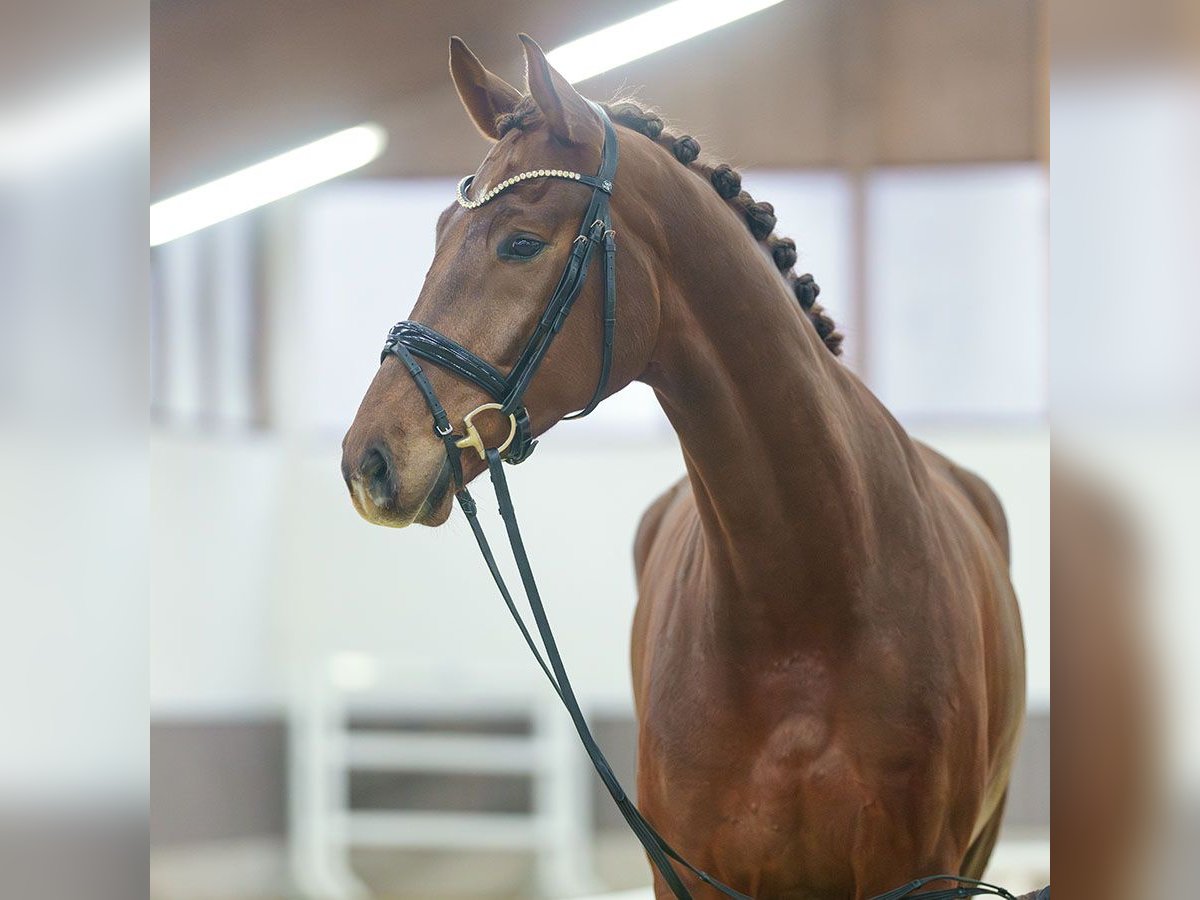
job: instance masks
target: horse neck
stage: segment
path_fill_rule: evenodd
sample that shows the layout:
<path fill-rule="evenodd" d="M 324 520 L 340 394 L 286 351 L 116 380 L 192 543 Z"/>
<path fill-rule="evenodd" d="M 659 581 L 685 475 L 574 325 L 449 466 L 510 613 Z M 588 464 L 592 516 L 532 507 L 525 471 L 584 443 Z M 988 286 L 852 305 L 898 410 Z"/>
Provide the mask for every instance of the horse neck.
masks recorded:
<path fill-rule="evenodd" d="M 665 251 L 673 274 L 662 293 L 660 339 L 644 379 L 652 385 L 680 440 L 701 521 L 715 602 L 732 601 L 729 618 L 774 630 L 786 623 L 812 625 L 797 610 L 797 597 L 813 598 L 809 609 L 822 617 L 853 612 L 846 600 L 855 594 L 875 536 L 870 495 L 890 483 L 911 485 L 913 446 L 905 434 L 862 385 L 826 349 L 779 274 L 736 217 L 710 205 L 702 221 L 682 226 Z M 758 614 L 746 617 L 756 603 Z"/>

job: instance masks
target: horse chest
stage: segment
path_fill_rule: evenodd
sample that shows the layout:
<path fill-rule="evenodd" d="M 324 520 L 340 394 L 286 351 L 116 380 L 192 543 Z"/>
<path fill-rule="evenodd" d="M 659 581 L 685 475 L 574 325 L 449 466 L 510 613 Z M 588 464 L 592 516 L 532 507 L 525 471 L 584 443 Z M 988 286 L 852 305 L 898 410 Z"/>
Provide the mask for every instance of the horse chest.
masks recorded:
<path fill-rule="evenodd" d="M 821 648 L 799 649 L 770 658 L 756 657 L 749 665 L 691 649 L 693 645 L 678 639 L 686 629 L 676 620 L 677 632 L 649 630 L 649 651 L 639 672 L 639 801 L 653 820 L 670 828 L 681 845 L 714 868 L 746 884 L 751 877 L 769 895 L 779 896 L 805 878 L 826 885 L 848 876 L 830 863 L 842 859 L 842 849 L 852 841 L 859 811 L 869 801 L 851 748 L 844 746 L 838 724 L 846 703 L 844 679 L 839 679 L 836 659 Z"/>
<path fill-rule="evenodd" d="M 714 660 L 681 659 L 668 663 L 652 677 L 642 718 L 642 746 L 663 780 L 677 786 L 692 785 L 711 800 L 706 788 L 715 781 L 720 793 L 728 794 L 730 807 L 754 806 L 761 812 L 786 797 L 790 806 L 804 785 L 821 776 L 822 764 L 833 747 L 836 705 L 831 672 L 814 656 L 799 653 L 752 673 L 729 671 Z"/>
<path fill-rule="evenodd" d="M 852 839 L 855 819 L 863 801 L 861 786 L 853 779 L 853 768 L 834 737 L 828 715 L 799 708 L 779 714 L 766 725 L 736 707 L 722 704 L 694 708 L 700 727 L 708 732 L 707 738 L 669 716 L 644 723 L 639 775 L 639 799 L 648 815 L 672 829 L 681 846 L 713 870 L 743 884 L 754 882 L 767 897 L 798 885 L 797 877 L 825 884 L 844 875 L 840 871 L 824 869 L 826 861 L 839 858 L 827 845 L 844 846 Z"/>

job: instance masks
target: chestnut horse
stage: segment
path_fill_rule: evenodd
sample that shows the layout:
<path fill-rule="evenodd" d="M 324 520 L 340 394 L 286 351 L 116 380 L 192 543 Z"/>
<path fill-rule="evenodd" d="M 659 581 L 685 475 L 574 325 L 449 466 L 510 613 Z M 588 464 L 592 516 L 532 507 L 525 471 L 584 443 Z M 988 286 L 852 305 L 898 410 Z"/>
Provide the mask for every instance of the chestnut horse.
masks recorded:
<path fill-rule="evenodd" d="M 980 876 L 996 840 L 1024 710 L 1024 661 L 1020 619 L 1008 572 L 1008 529 L 998 500 L 982 480 L 912 438 L 836 356 L 841 338 L 818 305 L 811 276 L 795 277 L 795 243 L 773 235 L 773 208 L 749 198 L 732 168 L 698 161 L 696 141 L 664 132 L 661 120 L 627 100 L 604 106 L 617 126 L 621 166 L 610 209 L 618 241 L 618 326 L 609 394 L 638 379 L 652 386 L 682 445 L 688 476 L 650 505 L 633 547 L 640 595 L 633 631 L 632 664 L 639 729 L 638 799 L 645 815 L 688 860 L 726 883 L 758 898 L 865 898 L 932 872 Z M 513 364 L 559 280 L 588 192 L 564 180 L 533 178 L 474 211 L 453 204 L 438 218 L 436 254 L 411 318 L 450 337 L 504 371 Z M 468 115 L 492 145 L 473 181 L 480 191 L 533 168 L 595 172 L 604 136 L 597 114 L 525 36 L 528 96 L 485 69 L 460 40 L 451 41 L 451 73 Z M 442 524 L 453 507 L 445 447 L 432 431 L 426 402 L 400 361 L 390 355 L 379 368 L 344 442 L 343 469 L 354 505 L 367 521 L 393 526 Z M 590 400 L 600 362 L 602 279 L 591 278 L 525 396 L 534 432 L 541 433 Z M 425 371 L 452 420 L 492 398 L 432 364 Z M 486 468 L 478 458 L 462 456 L 466 481 Z M 657 896 L 669 892 L 656 872 Z M 692 880 L 697 897 L 712 890 Z"/>

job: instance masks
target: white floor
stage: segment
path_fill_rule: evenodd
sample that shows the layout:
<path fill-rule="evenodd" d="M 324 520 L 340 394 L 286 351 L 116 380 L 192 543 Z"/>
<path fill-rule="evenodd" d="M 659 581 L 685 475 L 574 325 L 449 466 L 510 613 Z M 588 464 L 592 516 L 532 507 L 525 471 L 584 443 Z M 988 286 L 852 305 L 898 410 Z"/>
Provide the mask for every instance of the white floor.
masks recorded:
<path fill-rule="evenodd" d="M 250 840 L 154 852 L 151 864 L 151 897 L 155 900 L 280 900 L 296 896 L 288 878 L 286 848 L 279 840 Z M 507 900 L 528 897 L 528 860 L 491 858 L 475 860 L 474 865 L 443 854 L 429 857 L 428 864 L 389 873 L 388 881 L 406 882 L 409 875 L 423 883 L 411 891 L 376 895 L 403 900 L 436 896 L 441 900 L 500 898 Z M 1018 895 L 1038 889 L 1049 882 L 1050 843 L 1044 834 L 1008 836 L 998 845 L 986 878 Z M 628 885 L 648 880 L 649 872 L 640 850 L 621 834 L 597 846 L 597 864 L 606 881 Z M 650 887 L 636 887 L 576 898 L 572 900 L 654 900 Z M 464 872 L 472 875 L 470 885 L 462 882 Z M 362 875 L 380 874 L 363 871 Z"/>
<path fill-rule="evenodd" d="M 985 879 L 1006 888 L 1017 896 L 1039 889 L 1050 883 L 1050 843 L 1045 837 L 1026 836 L 1001 841 L 996 848 Z M 655 900 L 651 887 L 594 895 L 577 900 Z"/>

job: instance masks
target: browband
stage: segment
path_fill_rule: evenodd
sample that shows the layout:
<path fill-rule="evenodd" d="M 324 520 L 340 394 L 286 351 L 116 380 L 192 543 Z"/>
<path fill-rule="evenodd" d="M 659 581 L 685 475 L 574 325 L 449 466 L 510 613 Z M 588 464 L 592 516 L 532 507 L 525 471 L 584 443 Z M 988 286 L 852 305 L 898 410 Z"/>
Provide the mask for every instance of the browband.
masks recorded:
<path fill-rule="evenodd" d="M 456 193 L 457 202 L 465 209 L 472 210 L 484 205 L 509 188 L 525 180 L 544 177 L 557 178 L 579 182 L 610 194 L 613 186 L 612 181 L 596 176 L 590 176 L 568 170 L 552 169 L 539 169 L 524 172 L 504 180 L 476 200 L 470 200 L 467 193 L 474 181 L 475 175 L 467 176 L 460 180 Z"/>

